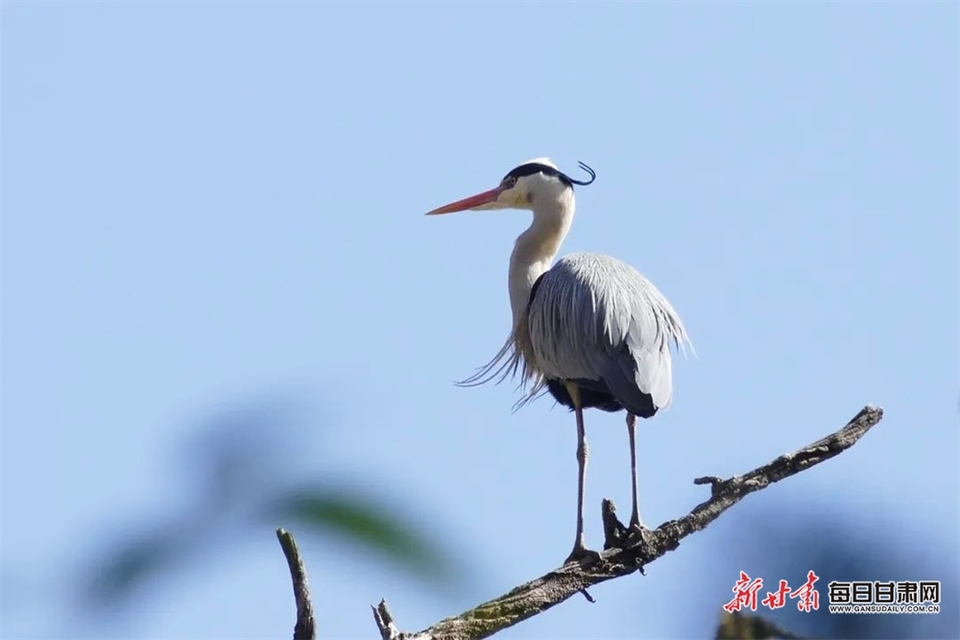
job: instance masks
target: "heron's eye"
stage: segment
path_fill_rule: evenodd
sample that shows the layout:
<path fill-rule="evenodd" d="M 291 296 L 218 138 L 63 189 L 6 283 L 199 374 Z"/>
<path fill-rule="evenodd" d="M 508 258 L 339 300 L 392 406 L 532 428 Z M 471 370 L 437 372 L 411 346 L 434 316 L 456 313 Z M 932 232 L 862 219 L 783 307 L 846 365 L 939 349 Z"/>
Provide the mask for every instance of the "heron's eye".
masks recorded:
<path fill-rule="evenodd" d="M 509 176 L 504 179 L 502 185 L 507 188 L 512 188 L 517 182 L 516 176 Z"/>

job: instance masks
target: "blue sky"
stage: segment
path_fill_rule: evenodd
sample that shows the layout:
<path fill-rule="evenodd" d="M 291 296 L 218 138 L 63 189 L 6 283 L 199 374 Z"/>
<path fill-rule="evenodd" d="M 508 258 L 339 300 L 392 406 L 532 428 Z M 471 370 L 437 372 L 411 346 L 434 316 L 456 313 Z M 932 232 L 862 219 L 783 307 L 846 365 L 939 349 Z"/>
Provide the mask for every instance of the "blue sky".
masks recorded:
<path fill-rule="evenodd" d="M 3 616 L 8 637 L 61 632 L 37 599 L 61 571 L 72 569 L 112 522 L 174 508 L 191 497 L 170 464 L 201 418 L 267 391 L 291 389 L 311 407 L 311 427 L 291 465 L 304 478 L 344 477 L 429 517 L 429 528 L 469 550 L 477 584 L 463 592 L 438 593 L 390 567 L 323 541 L 304 544 L 323 637 L 369 637 L 374 630 L 368 606 L 386 596 L 403 627 L 420 628 L 557 566 L 572 544 L 576 474 L 574 418 L 547 399 L 512 414 L 513 385 L 464 389 L 452 385 L 496 353 L 510 326 L 505 270 L 513 239 L 527 226 L 529 213 L 506 211 L 426 218 L 425 210 L 492 186 L 518 162 L 545 154 L 570 171 L 583 159 L 599 174 L 595 185 L 578 190 L 577 218 L 562 251 L 598 250 L 628 261 L 653 280 L 683 316 L 698 355 L 676 363 L 674 406 L 639 429 L 641 505 L 649 525 L 682 515 L 706 495 L 692 477 L 740 473 L 835 430 L 867 402 L 884 406 L 887 418 L 851 452 L 749 499 L 755 507 L 812 504 L 895 525 L 892 536 L 921 536 L 934 556 L 956 563 L 958 527 L 957 7 L 948 3 L 662 4 L 236 4 L 212 3 L 5 3 L 3 7 L 3 581 L 17 579 L 18 614 Z M 270 529 L 261 538 L 159 587 L 109 633 L 131 637 L 278 637 L 294 624 L 288 578 Z M 683 614 L 677 603 L 702 580 L 721 535 L 708 529 L 640 577 L 596 588 L 597 605 L 577 598 L 512 630 L 511 638 L 708 635 L 712 617 Z M 587 544 L 603 543 L 597 507 L 602 496 L 629 504 L 628 454 L 622 415 L 588 413 Z"/>

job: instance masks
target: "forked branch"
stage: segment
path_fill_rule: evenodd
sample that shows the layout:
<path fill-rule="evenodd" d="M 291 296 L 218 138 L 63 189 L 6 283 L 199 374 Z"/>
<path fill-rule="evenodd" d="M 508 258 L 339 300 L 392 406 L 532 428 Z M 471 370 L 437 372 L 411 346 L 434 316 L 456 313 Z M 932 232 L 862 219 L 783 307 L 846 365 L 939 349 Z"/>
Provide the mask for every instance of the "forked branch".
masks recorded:
<path fill-rule="evenodd" d="M 400 632 L 384 600 L 374 608 L 374 616 L 383 640 L 476 640 L 490 636 L 538 614 L 597 584 L 633 573 L 678 547 L 683 538 L 703 529 L 725 511 L 748 495 L 833 457 L 849 448 L 883 418 L 883 409 L 868 405 L 838 431 L 797 451 L 783 455 L 769 463 L 742 475 L 726 479 L 715 477 L 698 478 L 694 483 L 711 485 L 711 497 L 681 518 L 663 523 L 640 543 L 626 545 L 625 528 L 616 517 L 613 503 L 604 499 L 602 510 L 606 543 L 600 560 L 566 564 L 501 596 L 454 617 L 448 618 L 416 633 Z"/>

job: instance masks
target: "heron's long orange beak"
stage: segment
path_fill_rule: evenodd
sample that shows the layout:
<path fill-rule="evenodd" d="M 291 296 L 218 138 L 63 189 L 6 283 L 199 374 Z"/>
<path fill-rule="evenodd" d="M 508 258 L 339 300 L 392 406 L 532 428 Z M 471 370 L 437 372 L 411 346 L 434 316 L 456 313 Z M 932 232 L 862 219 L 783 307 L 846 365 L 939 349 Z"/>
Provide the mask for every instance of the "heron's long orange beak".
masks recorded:
<path fill-rule="evenodd" d="M 462 211 L 493 202 L 497 200 L 501 192 L 501 188 L 499 187 L 478 194 L 437 208 L 426 213 L 425 215 L 436 215 Z"/>

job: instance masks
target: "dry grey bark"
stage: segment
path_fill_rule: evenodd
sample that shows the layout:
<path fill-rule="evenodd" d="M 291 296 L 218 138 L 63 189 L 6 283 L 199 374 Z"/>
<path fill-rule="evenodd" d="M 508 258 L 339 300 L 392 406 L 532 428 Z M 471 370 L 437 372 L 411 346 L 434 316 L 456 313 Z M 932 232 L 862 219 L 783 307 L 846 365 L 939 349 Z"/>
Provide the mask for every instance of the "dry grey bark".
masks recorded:
<path fill-rule="evenodd" d="M 499 597 L 453 617 L 442 620 L 421 631 L 408 634 L 399 630 L 384 600 L 372 609 L 382 640 L 476 640 L 485 638 L 541 613 L 579 593 L 589 597 L 585 589 L 606 581 L 643 571 L 643 567 L 678 547 L 682 539 L 705 528 L 725 511 L 748 495 L 838 455 L 852 446 L 884 416 L 881 408 L 868 405 L 838 431 L 795 452 L 782 455 L 771 462 L 742 475 L 726 479 L 715 477 L 697 478 L 695 484 L 711 484 L 711 497 L 683 517 L 663 523 L 642 542 L 625 544 L 626 527 L 617 519 L 613 503 L 605 499 L 601 505 L 606 541 L 600 559 L 568 563 Z"/>
<path fill-rule="evenodd" d="M 294 640 L 316 640 L 316 629 L 314 612 L 308 584 L 305 566 L 293 535 L 279 527 L 276 533 L 290 570 L 297 611 L 297 617 L 294 630 Z"/>

